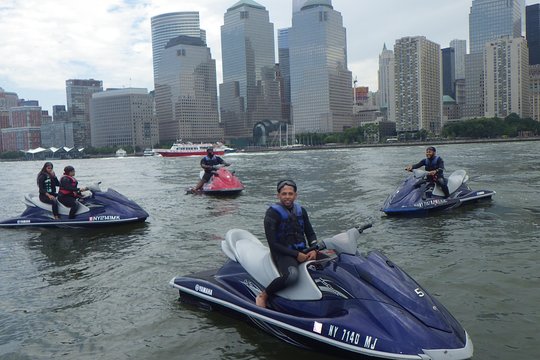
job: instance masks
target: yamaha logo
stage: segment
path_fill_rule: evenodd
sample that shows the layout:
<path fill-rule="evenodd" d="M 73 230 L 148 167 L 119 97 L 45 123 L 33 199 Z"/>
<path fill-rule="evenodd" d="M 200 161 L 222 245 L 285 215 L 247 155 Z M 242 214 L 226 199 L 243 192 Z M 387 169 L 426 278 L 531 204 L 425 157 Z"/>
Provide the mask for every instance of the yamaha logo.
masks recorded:
<path fill-rule="evenodd" d="M 195 287 L 195 291 L 211 296 L 212 296 L 213 290 L 205 287 L 198 284 Z"/>

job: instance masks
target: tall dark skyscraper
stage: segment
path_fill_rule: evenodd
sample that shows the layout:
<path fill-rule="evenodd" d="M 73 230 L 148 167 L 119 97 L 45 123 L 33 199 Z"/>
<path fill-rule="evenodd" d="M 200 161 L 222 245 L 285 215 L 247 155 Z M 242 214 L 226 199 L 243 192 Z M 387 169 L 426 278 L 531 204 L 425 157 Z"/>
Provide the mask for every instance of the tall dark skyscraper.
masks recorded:
<path fill-rule="evenodd" d="M 441 49 L 442 57 L 442 76 L 443 94 L 452 97 L 455 101 L 455 52 L 454 48 L 450 47 L 448 48 Z"/>
<path fill-rule="evenodd" d="M 532 65 L 540 64 L 540 4 L 534 4 L 526 7 L 526 38 L 528 43 L 529 51 L 529 64 Z"/>
<path fill-rule="evenodd" d="M 277 122 L 281 120 L 281 106 L 279 84 L 276 78 L 274 30 L 274 26 L 269 20 L 269 14 L 265 7 L 252 0 L 241 0 L 228 9 L 224 16 L 224 24 L 221 28 L 223 82 L 220 86 L 220 96 L 221 122 L 224 127 L 226 139 L 241 143 L 251 142 L 255 126 L 263 121 Z"/>

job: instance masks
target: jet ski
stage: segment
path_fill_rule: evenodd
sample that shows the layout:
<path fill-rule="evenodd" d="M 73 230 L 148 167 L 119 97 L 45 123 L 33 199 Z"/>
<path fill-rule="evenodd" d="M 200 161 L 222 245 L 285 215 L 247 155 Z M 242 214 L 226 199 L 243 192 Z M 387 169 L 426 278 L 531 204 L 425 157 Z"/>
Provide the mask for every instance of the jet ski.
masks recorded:
<path fill-rule="evenodd" d="M 334 254 L 326 259 L 305 262 L 299 265 L 299 280 L 269 299 L 268 308 L 258 307 L 255 303 L 256 296 L 279 274 L 272 260 L 269 249 L 248 231 L 240 229 L 229 230 L 220 245 L 228 260 L 221 268 L 173 278 L 169 284 L 179 291 L 181 301 L 208 309 L 214 309 L 235 315 L 286 342 L 310 350 L 319 351 L 350 358 L 440 360 L 451 360 L 469 359 L 473 354 L 473 344 L 468 334 L 442 304 L 395 264 L 380 252 L 373 251 L 366 255 L 360 254 L 357 249 L 360 234 L 367 226 L 354 228 L 318 243 L 319 249 L 333 250 Z"/>
<path fill-rule="evenodd" d="M 426 213 L 454 208 L 466 203 L 471 203 L 483 199 L 490 199 L 496 192 L 491 190 L 471 190 L 468 184 L 469 178 L 465 170 L 456 170 L 447 179 L 450 196 L 446 199 L 440 185 L 431 183 L 427 179 L 427 171 L 420 169 L 414 169 L 412 175 L 407 178 L 386 200 L 381 210 L 389 215 L 425 215 Z"/>
<path fill-rule="evenodd" d="M 88 191 L 82 192 L 79 200 L 79 207 L 74 219 L 69 219 L 69 208 L 58 202 L 58 207 L 60 219 L 54 219 L 52 212 L 52 205 L 41 202 L 38 195 L 34 194 L 27 194 L 24 198 L 26 209 L 21 215 L 0 222 L 0 227 L 26 227 L 30 226 L 49 227 L 101 227 L 109 225 L 114 225 L 137 222 L 144 222 L 149 215 L 136 203 L 125 196 L 110 188 L 106 191 L 102 191 L 98 183 L 87 186 Z"/>
<path fill-rule="evenodd" d="M 192 188 L 186 189 L 186 194 L 193 193 L 199 193 L 217 196 L 224 196 L 237 195 L 243 191 L 245 187 L 233 171 L 229 171 L 226 167 L 226 165 L 221 164 L 214 166 L 213 174 L 209 181 L 202 186 L 201 191 L 197 192 Z M 200 171 L 200 178 L 202 179 L 205 170 Z"/>

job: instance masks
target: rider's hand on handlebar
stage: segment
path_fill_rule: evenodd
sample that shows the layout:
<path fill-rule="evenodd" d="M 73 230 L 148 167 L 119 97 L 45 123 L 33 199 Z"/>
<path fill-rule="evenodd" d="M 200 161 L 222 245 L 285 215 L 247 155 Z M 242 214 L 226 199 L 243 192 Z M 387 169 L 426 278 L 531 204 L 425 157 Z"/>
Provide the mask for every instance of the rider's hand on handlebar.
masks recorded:
<path fill-rule="evenodd" d="M 407 171 L 412 171 L 412 165 L 408 165 L 405 169 Z"/>

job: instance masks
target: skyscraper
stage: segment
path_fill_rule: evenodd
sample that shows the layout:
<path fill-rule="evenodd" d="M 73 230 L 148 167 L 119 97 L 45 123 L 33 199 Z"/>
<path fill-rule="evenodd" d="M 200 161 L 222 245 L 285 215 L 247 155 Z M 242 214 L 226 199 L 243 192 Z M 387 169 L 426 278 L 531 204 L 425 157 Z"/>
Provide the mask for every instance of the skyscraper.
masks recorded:
<path fill-rule="evenodd" d="M 461 79 L 465 79 L 465 57 L 467 53 L 467 49 L 466 40 L 453 39 L 450 43 L 450 47 L 454 49 L 455 77 L 456 80 Z"/>
<path fill-rule="evenodd" d="M 293 14 L 299 12 L 303 6 L 308 0 L 292 0 L 293 8 Z"/>
<path fill-rule="evenodd" d="M 157 123 L 153 111 L 153 98 L 145 88 L 126 88 L 122 89 L 109 89 L 106 91 L 94 94 L 91 100 L 91 117 L 92 147 L 101 147 L 131 146 L 135 150 L 137 146 L 141 149 L 152 147 L 159 141 Z"/>
<path fill-rule="evenodd" d="M 274 40 L 274 26 L 269 20 L 269 14 L 265 7 L 252 0 L 241 0 L 228 9 L 224 16 L 224 24 L 221 28 L 222 60 L 223 70 L 223 82 L 220 87 L 221 120 L 225 130 L 225 135 L 228 140 L 235 140 L 238 144 L 252 141 L 254 126 L 263 121 L 279 123 L 281 119 L 281 109 L 279 89 L 279 83 L 276 79 L 276 74 Z"/>
<path fill-rule="evenodd" d="M 384 44 L 383 49 L 379 57 L 378 84 L 378 105 L 381 110 L 386 111 L 386 116 L 388 121 L 395 122 L 395 84 L 394 61 L 394 55 L 393 51 L 386 48 L 386 44 Z"/>
<path fill-rule="evenodd" d="M 450 96 L 454 101 L 456 97 L 455 94 L 455 51 L 453 47 L 449 47 L 441 50 L 442 56 L 442 77 L 443 95 Z"/>
<path fill-rule="evenodd" d="M 69 122 L 73 123 L 73 139 L 75 147 L 82 147 L 82 148 L 91 146 L 90 109 L 90 102 L 93 93 L 99 92 L 103 91 L 103 84 L 101 80 L 87 79 L 70 79 L 66 81 L 67 105 Z"/>
<path fill-rule="evenodd" d="M 153 59 L 154 81 L 156 80 L 162 53 L 165 49 L 165 45 L 172 39 L 178 36 L 182 35 L 201 38 L 206 44 L 206 32 L 200 28 L 199 16 L 199 12 L 174 12 L 172 13 L 167 13 L 155 16 L 151 18 L 152 47 Z"/>
<path fill-rule="evenodd" d="M 470 49 L 469 53 L 466 57 L 466 81 L 465 85 L 466 101 L 464 112 L 466 116 L 471 117 L 484 116 L 484 90 L 483 86 L 484 82 L 483 56 L 485 48 L 485 44 L 503 36 L 520 37 L 522 29 L 522 15 L 524 7 L 524 0 L 473 0 L 469 16 L 469 34 L 470 38 L 469 43 Z"/>
<path fill-rule="evenodd" d="M 529 49 L 529 64 L 532 65 L 540 64 L 540 4 L 534 4 L 526 7 L 526 37 Z"/>
<path fill-rule="evenodd" d="M 282 80 L 281 89 L 282 118 L 288 122 L 290 122 L 290 106 L 291 102 L 290 81 L 290 65 L 289 42 L 289 32 L 290 28 L 283 29 L 278 29 L 278 50 L 279 66 Z"/>
<path fill-rule="evenodd" d="M 169 41 L 161 55 L 161 57 L 155 91 L 156 112 L 159 126 L 159 138 L 161 143 L 179 140 L 197 142 L 213 142 L 223 140 L 223 132 L 219 125 L 219 119 L 217 97 L 216 65 L 210 50 L 201 38 L 181 35 Z"/>
<path fill-rule="evenodd" d="M 405 37 L 397 40 L 394 47 L 395 68 L 396 114 L 396 129 L 398 133 L 413 132 L 425 130 L 433 134 L 439 134 L 442 126 L 442 97 L 441 74 L 441 55 L 440 46 L 422 36 L 415 37 Z"/>
<path fill-rule="evenodd" d="M 501 37 L 499 39 L 486 43 L 484 60 L 485 78 L 484 94 L 485 102 L 485 117 L 498 117 L 503 118 L 515 112 L 519 117 L 526 118 L 530 116 L 530 101 L 528 52 L 527 41 L 522 37 L 517 38 L 507 37 Z"/>
<path fill-rule="evenodd" d="M 296 133 L 315 132 L 320 133 L 341 132 L 352 126 L 352 75 L 347 66 L 347 55 L 346 34 L 341 14 L 333 8 L 331 0 L 308 0 L 304 5 L 301 10 L 293 15 L 292 27 L 289 32 L 292 117 Z"/>

